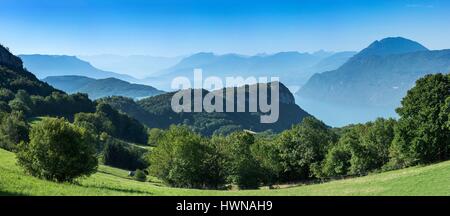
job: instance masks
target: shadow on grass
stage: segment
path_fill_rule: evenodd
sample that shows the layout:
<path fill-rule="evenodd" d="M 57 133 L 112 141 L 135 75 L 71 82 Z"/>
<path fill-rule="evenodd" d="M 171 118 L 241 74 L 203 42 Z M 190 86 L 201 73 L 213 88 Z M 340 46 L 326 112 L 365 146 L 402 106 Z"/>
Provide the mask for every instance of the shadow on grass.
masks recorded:
<path fill-rule="evenodd" d="M 130 193 L 144 195 L 152 195 L 152 193 L 150 192 L 138 190 L 130 189 L 124 189 L 111 187 L 107 186 L 103 186 L 87 185 L 79 185 L 86 188 L 90 188 L 103 189 L 108 190 L 125 193 Z"/>
<path fill-rule="evenodd" d="M 133 180 L 131 178 L 118 175 L 117 175 L 107 172 L 99 170 L 98 169 L 97 173 L 101 173 L 113 176 L 124 179 L 129 180 Z"/>
<path fill-rule="evenodd" d="M 26 194 L 18 193 L 14 192 L 0 191 L 0 196 L 26 196 Z"/>

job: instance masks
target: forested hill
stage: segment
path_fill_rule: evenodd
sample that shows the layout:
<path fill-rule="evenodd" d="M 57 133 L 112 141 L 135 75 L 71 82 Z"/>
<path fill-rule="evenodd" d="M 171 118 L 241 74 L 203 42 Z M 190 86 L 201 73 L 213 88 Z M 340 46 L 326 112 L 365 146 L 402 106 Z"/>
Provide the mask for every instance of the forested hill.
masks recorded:
<path fill-rule="evenodd" d="M 91 99 L 96 99 L 109 96 L 120 96 L 129 97 L 135 99 L 139 99 L 156 95 L 163 93 L 163 92 L 151 86 L 138 84 L 134 84 L 115 78 L 95 79 L 87 77 L 71 75 L 72 76 L 51 76 L 42 80 L 59 89 L 61 89 L 69 93 L 75 93 L 79 92 L 88 94 Z"/>
<path fill-rule="evenodd" d="M 146 144 L 146 129 L 137 121 L 113 109 L 109 106 L 105 104 L 98 104 L 90 100 L 87 95 L 80 93 L 69 95 L 62 91 L 54 88 L 48 84 L 39 80 L 30 72 L 23 67 L 21 59 L 10 52 L 7 48 L 0 46 L 0 147 L 10 150 L 14 150 L 17 144 L 23 141 L 28 141 L 29 126 L 27 121 L 44 116 L 55 117 L 63 117 L 84 126 L 92 123 L 96 124 L 89 127 L 97 132 L 106 132 L 113 137 L 136 143 Z M 101 124 L 106 124 L 110 127 L 100 127 Z"/>
<path fill-rule="evenodd" d="M 55 91 L 60 92 L 47 84 L 38 80 L 33 74 L 24 69 L 22 61 L 19 57 L 15 56 L 6 48 L 0 45 L 0 88 L 9 90 L 15 93 L 20 89 L 24 90 L 33 95 L 47 96 Z"/>
<path fill-rule="evenodd" d="M 260 117 L 263 113 L 259 111 L 255 113 L 248 112 L 248 105 L 246 112 L 222 112 L 224 113 L 215 112 L 209 113 L 205 112 L 197 113 L 189 113 L 185 112 L 179 113 L 174 112 L 171 107 L 171 100 L 175 92 L 168 93 L 148 98 L 135 102 L 133 100 L 121 97 L 112 97 L 100 99 L 109 104 L 113 107 L 137 119 L 149 127 L 167 128 L 172 124 L 184 124 L 189 126 L 194 130 L 204 135 L 211 135 L 215 133 L 222 134 L 226 134 L 238 130 L 247 129 L 255 131 L 262 131 L 271 130 L 275 132 L 279 132 L 289 128 L 294 124 L 300 123 L 302 119 L 310 115 L 295 104 L 294 98 L 290 91 L 280 82 L 280 89 L 279 118 L 277 122 L 269 124 L 260 124 Z M 203 97 L 209 92 L 205 90 L 202 90 Z M 193 89 L 183 90 L 193 94 Z M 248 103 L 248 93 L 246 93 L 246 100 Z M 246 90 L 250 89 L 248 85 Z"/>
<path fill-rule="evenodd" d="M 414 86 L 415 81 L 426 74 L 435 73 L 446 73 L 450 72 L 450 50 L 431 51 L 418 43 L 404 38 L 387 38 L 380 41 L 376 41 L 356 55 L 343 65 L 339 69 L 314 75 L 310 79 L 303 88 L 298 91 L 298 95 L 302 97 L 309 98 L 323 102 L 329 102 L 354 106 L 365 106 L 386 107 L 393 111 L 398 106 L 402 97 L 406 95 L 407 90 Z"/>

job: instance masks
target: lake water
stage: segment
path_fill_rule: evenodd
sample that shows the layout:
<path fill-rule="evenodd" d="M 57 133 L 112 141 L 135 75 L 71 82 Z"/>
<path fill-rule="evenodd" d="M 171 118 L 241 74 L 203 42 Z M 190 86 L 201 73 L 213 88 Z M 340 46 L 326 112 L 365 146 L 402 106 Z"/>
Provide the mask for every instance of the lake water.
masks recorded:
<path fill-rule="evenodd" d="M 363 123 L 374 120 L 379 117 L 389 118 L 387 117 L 397 118 L 398 116 L 395 112 L 395 108 L 373 107 L 360 107 L 338 104 L 327 103 L 306 98 L 303 98 L 296 95 L 295 98 L 297 106 L 298 105 L 303 109 L 312 115 L 321 120 L 329 126 L 338 127 L 344 126 L 350 124 L 359 123 Z"/>

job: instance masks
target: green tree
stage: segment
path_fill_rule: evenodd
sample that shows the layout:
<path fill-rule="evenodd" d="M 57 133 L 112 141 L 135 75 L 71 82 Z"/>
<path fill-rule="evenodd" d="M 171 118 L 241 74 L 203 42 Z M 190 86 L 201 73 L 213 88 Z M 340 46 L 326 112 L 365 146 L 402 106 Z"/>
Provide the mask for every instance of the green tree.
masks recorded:
<path fill-rule="evenodd" d="M 211 187 L 215 187 L 221 183 L 220 173 L 216 173 L 221 170 L 217 168 L 217 162 L 213 159 L 214 155 L 212 150 L 205 139 L 184 126 L 171 126 L 163 135 L 158 144 L 151 152 L 149 158 L 149 172 L 155 176 L 158 177 L 171 186 L 180 187 L 196 188 Z"/>
<path fill-rule="evenodd" d="M 13 100 L 9 101 L 9 107 L 14 111 L 21 112 L 26 116 L 28 116 L 33 113 L 32 112 L 33 104 L 30 96 L 27 92 L 23 90 L 19 90 L 15 95 L 15 97 Z"/>
<path fill-rule="evenodd" d="M 15 151 L 17 144 L 23 141 L 26 142 L 28 141 L 29 126 L 24 118 L 23 114 L 19 112 L 14 112 L 9 114 L 2 117 L 0 127 L 0 147 L 10 151 Z"/>
<path fill-rule="evenodd" d="M 343 176 L 348 174 L 351 165 L 350 162 L 351 156 L 351 152 L 346 148 L 347 146 L 343 144 L 339 144 L 332 147 L 328 152 L 323 162 L 322 166 L 316 165 L 313 170 L 316 177 L 322 178 L 329 177 Z M 352 142 L 353 138 L 346 135 L 345 138 L 341 138 L 339 142 Z"/>
<path fill-rule="evenodd" d="M 6 113 L 10 113 L 12 111 L 8 104 L 5 102 L 4 101 L 0 101 L 0 112 Z"/>
<path fill-rule="evenodd" d="M 95 153 L 95 148 L 92 143 L 94 139 L 92 134 L 85 129 L 71 124 L 64 119 L 53 119 L 47 118 L 33 126 L 30 133 L 30 143 L 22 142 L 19 146 L 17 154 L 18 162 L 27 172 L 34 176 L 58 182 L 71 181 L 78 177 L 84 176 L 88 176 L 96 172 L 98 162 Z"/>
<path fill-rule="evenodd" d="M 110 135 L 127 141 L 132 142 L 143 144 L 147 144 L 148 135 L 147 134 L 147 129 L 139 122 L 135 119 L 130 117 L 129 116 L 118 111 L 113 108 L 109 105 L 105 103 L 99 103 L 96 108 L 96 113 L 103 118 L 107 119 L 111 122 L 114 127 L 112 132 L 104 131 L 110 133 Z"/>
<path fill-rule="evenodd" d="M 0 101 L 3 101 L 8 102 L 13 99 L 14 99 L 15 95 L 14 94 L 11 90 L 4 88 L 0 88 Z"/>
<path fill-rule="evenodd" d="M 100 113 L 77 113 L 76 115 L 75 113 L 74 124 L 75 124 L 79 126 L 90 128 L 94 131 L 99 134 L 103 132 L 107 133 L 111 135 L 114 135 L 115 128 L 113 124 L 104 114 Z"/>
<path fill-rule="evenodd" d="M 348 126 L 342 129 L 340 139 L 328 152 L 321 166 L 314 166 L 314 175 L 317 177 L 329 177 L 351 175 L 364 175 L 370 172 L 381 169 L 389 160 L 389 149 L 394 138 L 394 130 L 396 121 L 392 119 L 384 119 L 380 118 L 375 121 L 364 124 L 360 124 Z"/>
<path fill-rule="evenodd" d="M 124 169 L 130 170 L 143 169 L 147 168 L 148 165 L 144 157 L 147 152 L 145 149 L 131 145 L 127 143 L 114 138 L 109 135 L 104 142 L 104 148 L 102 153 L 103 159 L 104 164 L 107 165 Z"/>
<path fill-rule="evenodd" d="M 416 81 L 416 86 L 409 90 L 407 94 L 403 99 L 400 107 L 396 110 L 400 117 L 399 121 L 396 128 L 396 133 L 391 152 L 392 159 L 390 165 L 396 168 L 445 160 L 450 159 L 450 131 L 446 124 L 448 124 L 448 108 L 446 108 L 446 101 L 450 96 L 450 75 L 435 74 L 433 75 L 428 75 Z"/>
<path fill-rule="evenodd" d="M 283 168 L 281 162 L 280 153 L 279 155 L 278 147 L 276 142 L 274 142 L 274 138 L 272 135 L 266 136 L 262 136 L 259 134 L 255 138 L 255 143 L 251 146 L 251 150 L 252 154 L 257 161 L 260 165 L 263 173 L 262 178 L 262 182 L 265 184 L 272 184 L 278 182 L 280 179 L 280 174 L 282 174 Z"/>
<path fill-rule="evenodd" d="M 306 117 L 300 125 L 295 125 L 292 129 L 282 132 L 277 140 L 279 152 L 281 159 L 282 170 L 281 179 L 287 181 L 308 179 L 312 175 L 310 168 L 314 163 L 318 163 L 323 160 L 328 149 L 328 146 L 336 141 L 336 135 L 322 122 L 312 117 Z"/>
<path fill-rule="evenodd" d="M 162 138 L 164 131 L 164 130 L 157 128 L 153 128 L 148 130 L 148 145 L 151 146 L 157 146 L 158 140 Z"/>
<path fill-rule="evenodd" d="M 255 143 L 255 139 L 253 135 L 249 133 L 245 132 L 234 132 L 226 137 L 225 139 L 216 139 L 220 142 L 216 145 L 220 146 L 221 151 L 225 158 L 226 163 L 224 165 L 227 175 L 227 181 L 230 183 L 235 184 L 244 189 L 251 188 L 257 188 L 261 183 L 263 179 L 263 171 L 261 166 L 252 153 L 251 149 L 253 144 Z"/>

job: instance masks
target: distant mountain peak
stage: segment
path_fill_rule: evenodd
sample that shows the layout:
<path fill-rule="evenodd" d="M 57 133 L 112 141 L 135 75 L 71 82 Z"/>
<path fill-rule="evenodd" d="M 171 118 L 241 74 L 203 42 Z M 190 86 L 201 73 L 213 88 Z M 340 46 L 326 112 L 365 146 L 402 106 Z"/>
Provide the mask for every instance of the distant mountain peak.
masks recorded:
<path fill-rule="evenodd" d="M 428 49 L 419 43 L 402 37 L 389 37 L 378 41 L 378 40 L 374 42 L 367 47 L 358 54 L 358 56 L 377 55 L 382 55 L 380 56 L 395 54 L 400 54 L 421 51 L 428 51 Z"/>

